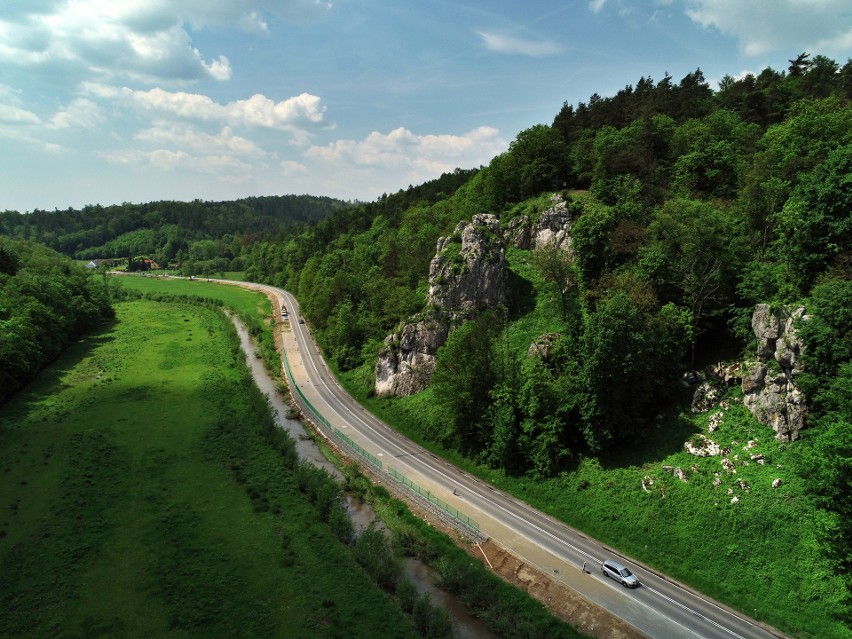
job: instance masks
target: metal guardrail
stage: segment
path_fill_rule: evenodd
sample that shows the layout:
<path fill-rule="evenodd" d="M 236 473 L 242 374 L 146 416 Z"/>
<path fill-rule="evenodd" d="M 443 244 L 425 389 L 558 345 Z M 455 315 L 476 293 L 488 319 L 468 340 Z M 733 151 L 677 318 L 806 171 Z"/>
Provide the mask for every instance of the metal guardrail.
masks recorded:
<path fill-rule="evenodd" d="M 364 449 L 344 433 L 331 425 L 328 421 L 311 403 L 303 393 L 296 383 L 292 373 L 285 349 L 282 350 L 287 375 L 291 388 L 295 390 L 297 394 L 295 398 L 301 409 L 309 415 L 315 423 L 322 427 L 332 436 L 338 440 L 355 453 L 380 470 L 383 470 L 383 464 L 379 459 Z"/>
<path fill-rule="evenodd" d="M 389 467 L 387 471 L 391 478 L 401 484 L 420 501 L 425 501 L 431 510 L 453 525 L 460 524 L 464 527 L 461 531 L 472 535 L 476 538 L 484 538 L 477 522 L 429 491 L 421 487 L 394 469 Z"/>
<path fill-rule="evenodd" d="M 483 540 L 487 538 L 481 532 L 477 522 L 432 493 L 424 489 L 390 466 L 387 470 L 387 475 L 418 502 L 433 512 L 444 521 L 461 532 L 477 540 Z M 330 424 L 326 418 L 315 408 L 300 389 L 293 376 L 286 350 L 282 349 L 284 365 L 290 387 L 295 391 L 294 398 L 302 410 L 316 424 L 362 459 L 381 471 L 383 467 L 382 461 L 364 449 L 344 433 Z"/>

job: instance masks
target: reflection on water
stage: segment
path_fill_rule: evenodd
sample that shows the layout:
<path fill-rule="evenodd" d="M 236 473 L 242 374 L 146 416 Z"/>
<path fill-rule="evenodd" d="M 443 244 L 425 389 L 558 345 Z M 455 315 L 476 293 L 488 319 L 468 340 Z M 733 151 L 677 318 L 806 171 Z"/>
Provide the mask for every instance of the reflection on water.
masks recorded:
<path fill-rule="evenodd" d="M 254 356 L 255 349 L 245 328 L 236 317 L 231 317 L 239 335 L 242 349 L 246 355 L 246 362 L 259 389 L 267 396 L 272 407 L 276 424 L 287 432 L 295 440 L 298 456 L 342 479 L 342 473 L 324 457 L 318 447 L 308 436 L 302 423 L 286 417 L 290 408 L 278 392 L 261 359 Z M 406 558 L 403 563 L 403 571 L 421 594 L 428 593 L 433 602 L 447 610 L 450 616 L 456 639 L 500 639 L 483 622 L 469 614 L 466 608 L 456 601 L 451 595 L 437 587 L 437 574 L 433 569 L 415 558 Z M 358 496 L 346 494 L 347 508 L 357 534 L 376 519 L 376 514 L 370 505 Z M 382 530 L 388 530 L 379 520 L 376 525 Z"/>

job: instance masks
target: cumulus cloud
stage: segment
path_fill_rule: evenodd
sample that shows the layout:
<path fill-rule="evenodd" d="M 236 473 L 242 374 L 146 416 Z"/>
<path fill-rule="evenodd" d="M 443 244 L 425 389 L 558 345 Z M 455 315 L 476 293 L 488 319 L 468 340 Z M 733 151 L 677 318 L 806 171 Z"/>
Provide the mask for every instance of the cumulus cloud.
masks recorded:
<path fill-rule="evenodd" d="M 83 93 L 124 103 L 141 112 L 166 115 L 203 122 L 218 122 L 237 127 L 262 128 L 291 132 L 298 141 L 303 141 L 308 129 L 325 126 L 324 117 L 325 109 L 319 97 L 305 93 L 277 102 L 261 94 L 256 94 L 247 99 L 234 101 L 225 104 L 217 103 L 208 96 L 195 93 L 166 91 L 160 88 L 143 91 L 94 83 L 85 83 L 80 87 Z"/>
<path fill-rule="evenodd" d="M 310 0 L 104 0 L 34 0 L 27 3 L 13 3 L 0 18 L 0 63 L 31 68 L 60 68 L 107 78 L 122 78 L 152 82 L 189 81 L 204 79 L 226 80 L 231 77 L 231 66 L 226 56 L 217 53 L 208 58 L 192 45 L 190 30 L 214 26 L 235 26 L 248 32 L 267 33 L 270 27 L 264 16 L 273 15 L 290 20 L 305 12 L 314 13 L 328 8 L 325 4 Z"/>
<path fill-rule="evenodd" d="M 58 129 L 67 129 L 72 128 L 93 130 L 97 128 L 105 119 L 99 106 L 90 100 L 83 98 L 77 98 L 56 113 L 51 119 L 50 124 L 51 128 Z"/>
<path fill-rule="evenodd" d="M 16 125 L 37 125 L 41 123 L 41 119 L 34 113 L 16 106 L 5 104 L 0 104 L 0 123 Z"/>
<path fill-rule="evenodd" d="M 847 0 L 753 0 L 745 3 L 740 0 L 691 0 L 686 13 L 694 21 L 706 28 L 712 28 L 737 39 L 742 50 L 748 55 L 757 56 L 780 50 L 798 49 L 830 55 L 848 52 L 852 45 L 852 26 L 850 22 L 850 8 Z"/>
<path fill-rule="evenodd" d="M 535 57 L 541 57 L 558 53 L 562 50 L 557 44 L 549 41 L 539 40 L 530 40 L 519 38 L 515 36 L 483 31 L 479 31 L 478 34 L 487 49 L 498 53 L 517 54 Z"/>
<path fill-rule="evenodd" d="M 150 144 L 188 149 L 208 155 L 226 153 L 232 155 L 255 157 L 263 156 L 265 152 L 250 140 L 234 134 L 230 127 L 224 127 L 219 133 L 209 134 L 192 128 L 164 125 L 154 127 L 137 132 L 134 136 L 136 140 Z"/>
<path fill-rule="evenodd" d="M 314 173 L 330 176 L 323 185 L 324 190 L 359 197 L 374 197 L 394 186 L 401 188 L 409 184 L 418 184 L 459 168 L 468 168 L 487 163 L 496 155 L 506 150 L 508 143 L 501 138 L 498 130 L 491 127 L 479 127 L 463 135 L 418 135 L 405 128 L 400 127 L 388 133 L 373 132 L 361 140 L 339 140 L 324 146 L 313 145 L 305 151 L 305 158 L 316 165 Z"/>
<path fill-rule="evenodd" d="M 130 167 L 157 169 L 165 172 L 180 171 L 205 174 L 218 174 L 227 171 L 235 171 L 243 173 L 251 172 L 252 166 L 230 155 L 203 155 L 193 154 L 183 150 L 157 149 L 147 151 L 136 149 L 126 149 L 117 151 L 100 151 L 95 154 L 111 164 Z"/>

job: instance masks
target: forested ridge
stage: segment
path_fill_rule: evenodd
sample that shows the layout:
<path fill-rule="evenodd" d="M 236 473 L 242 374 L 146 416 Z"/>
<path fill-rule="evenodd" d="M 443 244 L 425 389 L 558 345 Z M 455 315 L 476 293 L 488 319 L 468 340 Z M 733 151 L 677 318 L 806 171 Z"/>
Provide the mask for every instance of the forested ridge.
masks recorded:
<path fill-rule="evenodd" d="M 212 270 L 243 270 L 239 258 L 243 247 L 261 239 L 273 239 L 280 236 L 286 228 L 320 220 L 349 207 L 349 203 L 327 197 L 304 195 L 250 197 L 234 201 L 217 202 L 196 200 L 191 202 L 163 201 L 136 204 L 132 203 L 111 206 L 91 205 L 78 210 L 50 211 L 38 210 L 25 214 L 14 211 L 0 212 L 0 234 L 36 241 L 77 259 L 123 258 L 148 257 L 165 266 L 171 262 L 214 262 Z"/>
<path fill-rule="evenodd" d="M 508 150 L 478 170 L 460 171 L 356 207 L 291 235 L 282 242 L 258 242 L 246 253 L 248 278 L 278 284 L 296 293 L 322 347 L 348 380 L 368 394 L 374 383 L 376 358 L 386 336 L 426 306 L 429 268 L 438 237 L 451 236 L 456 223 L 480 213 L 496 214 L 504 226 L 524 214 L 535 220 L 560 192 L 571 214 L 572 259 L 566 262 L 547 252 L 507 248 L 512 295 L 506 308 L 474 317 L 453 332 L 439 352 L 430 388 L 402 402 L 386 401 L 416 424 L 419 434 L 482 465 L 533 478 L 559 477 L 589 455 L 606 457 L 626 446 L 642 448 L 659 415 L 683 400 L 682 374 L 718 361 L 749 357 L 756 347 L 750 321 L 756 304 L 805 305 L 811 322 L 802 330 L 807 371 L 800 382 L 811 403 L 799 470 L 827 517 L 821 522 L 833 559 L 847 576 L 852 562 L 850 423 L 852 419 L 850 347 L 852 316 L 852 65 L 802 53 L 785 71 L 767 70 L 738 79 L 726 76 L 714 92 L 699 69 L 680 80 L 643 78 L 612 97 L 562 107 L 550 125 L 537 125 L 519 133 Z M 531 343 L 544 334 L 554 336 L 547 358 L 526 356 Z"/>

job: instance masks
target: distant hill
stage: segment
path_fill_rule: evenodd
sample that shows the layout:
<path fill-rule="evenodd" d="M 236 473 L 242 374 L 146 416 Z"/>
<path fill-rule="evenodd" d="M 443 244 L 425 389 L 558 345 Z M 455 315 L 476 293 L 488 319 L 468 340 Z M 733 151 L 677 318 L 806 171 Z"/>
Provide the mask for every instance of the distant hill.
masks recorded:
<path fill-rule="evenodd" d="M 215 202 L 196 200 L 191 202 L 161 201 L 139 204 L 126 203 L 110 206 L 91 205 L 79 210 L 50 211 L 36 210 L 28 214 L 11 211 L 0 212 L 0 234 L 38 242 L 76 259 L 149 256 L 163 265 L 176 260 L 221 258 L 232 260 L 240 254 L 242 247 L 260 239 L 275 239 L 287 228 L 324 219 L 353 206 L 346 202 L 327 197 L 303 195 L 247 197 L 234 201 Z M 200 241 L 216 241 L 216 247 L 206 246 L 200 251 L 203 255 L 191 255 L 192 244 Z"/>

